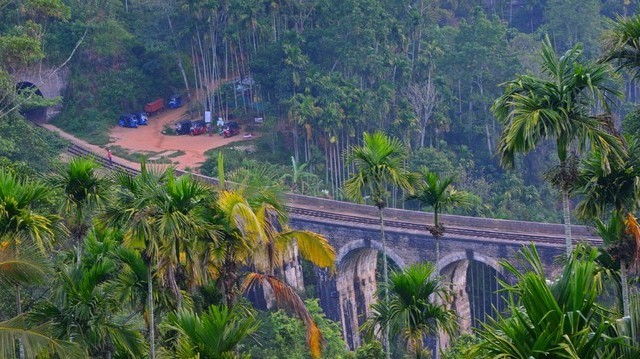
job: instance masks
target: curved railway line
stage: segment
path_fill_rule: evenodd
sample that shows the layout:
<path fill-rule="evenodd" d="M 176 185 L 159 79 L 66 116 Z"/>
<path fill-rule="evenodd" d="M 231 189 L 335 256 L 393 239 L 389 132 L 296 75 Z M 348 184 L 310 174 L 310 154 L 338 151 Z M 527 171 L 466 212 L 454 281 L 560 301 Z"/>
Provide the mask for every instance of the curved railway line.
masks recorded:
<path fill-rule="evenodd" d="M 323 223 L 327 222 L 362 225 L 370 227 L 379 227 L 379 221 L 377 217 L 361 214 L 341 213 L 332 206 L 337 208 L 344 206 L 343 202 L 322 199 L 323 206 L 317 206 L 310 208 L 295 202 L 304 201 L 306 196 L 287 194 L 289 202 L 286 206 L 289 214 L 303 219 Z M 475 227 L 467 227 L 456 225 L 446 225 L 446 235 L 461 236 L 485 241 L 490 240 L 513 242 L 533 242 L 541 244 L 559 246 L 564 244 L 564 232 L 549 234 L 518 232 L 496 229 L 486 229 Z M 114 161 L 110 164 L 109 160 L 75 144 L 71 144 L 66 150 L 70 155 L 91 157 L 106 168 L 124 171 L 135 175 L 141 171 Z M 418 231 L 427 231 L 425 223 L 408 220 L 386 219 L 384 225 L 390 229 Z M 189 174 L 209 183 L 217 183 L 217 179 L 175 169 L 177 175 Z M 602 242 L 595 236 L 582 236 L 581 240 L 595 244 Z"/>

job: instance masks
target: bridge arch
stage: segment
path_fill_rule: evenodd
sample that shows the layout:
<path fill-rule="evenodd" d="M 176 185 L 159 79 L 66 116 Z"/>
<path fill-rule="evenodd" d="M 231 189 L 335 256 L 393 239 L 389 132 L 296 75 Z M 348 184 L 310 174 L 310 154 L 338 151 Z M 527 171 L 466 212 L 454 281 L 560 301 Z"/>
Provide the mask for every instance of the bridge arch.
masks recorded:
<path fill-rule="evenodd" d="M 459 314 L 459 327 L 464 332 L 471 332 L 473 327 L 477 327 L 489 317 L 494 317 L 497 311 L 501 311 L 505 304 L 503 298 L 504 294 L 498 291 L 500 287 L 499 280 L 506 280 L 505 271 L 496 259 L 475 251 L 468 250 L 449 253 L 440 259 L 438 264 L 439 272 L 444 278 L 445 282 L 450 283 L 453 294 L 453 301 L 450 306 Z M 445 335 L 440 337 L 441 344 L 447 345 L 448 339 Z"/>
<path fill-rule="evenodd" d="M 339 307 L 339 316 L 343 331 L 343 337 L 350 348 L 355 349 L 361 345 L 361 337 L 358 329 L 371 314 L 371 306 L 377 299 L 377 289 L 376 272 L 378 265 L 378 254 L 382 252 L 382 246 L 381 242 L 366 239 L 357 239 L 347 243 L 340 248 L 336 260 L 337 268 L 336 285 Z M 394 251 L 387 246 L 387 259 L 400 268 L 405 268 L 405 261 Z"/>
<path fill-rule="evenodd" d="M 450 253 L 442 257 L 439 262 L 437 268 L 441 271 L 449 266 L 454 263 L 465 260 L 471 260 L 479 262 L 489 266 L 496 270 L 499 274 L 504 275 L 504 270 L 497 260 L 493 258 L 484 255 L 475 251 L 460 251 L 456 252 Z"/>
<path fill-rule="evenodd" d="M 360 249 L 367 248 L 373 249 L 382 253 L 382 243 L 378 241 L 361 239 L 356 239 L 358 240 L 353 240 L 347 243 L 340 248 L 336 257 L 336 263 L 338 267 L 343 263 L 346 257 L 352 252 L 356 251 Z M 393 261 L 399 268 L 404 269 L 406 266 L 405 262 L 400 255 L 399 255 L 391 248 L 387 244 L 387 257 Z"/>

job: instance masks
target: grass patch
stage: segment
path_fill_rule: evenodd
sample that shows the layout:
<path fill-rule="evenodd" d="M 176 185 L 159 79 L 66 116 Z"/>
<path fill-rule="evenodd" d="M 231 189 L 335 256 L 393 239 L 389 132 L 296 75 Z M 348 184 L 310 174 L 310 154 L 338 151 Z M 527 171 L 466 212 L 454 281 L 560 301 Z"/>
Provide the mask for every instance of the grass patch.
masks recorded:
<path fill-rule="evenodd" d="M 183 151 L 174 151 L 166 155 L 162 155 L 165 151 L 157 152 L 151 151 L 137 152 L 133 152 L 127 149 L 125 149 L 119 146 L 109 146 L 114 156 L 118 157 L 123 158 L 129 161 L 139 163 L 143 161 L 150 163 L 163 164 L 172 164 L 171 158 L 179 157 L 186 153 Z"/>

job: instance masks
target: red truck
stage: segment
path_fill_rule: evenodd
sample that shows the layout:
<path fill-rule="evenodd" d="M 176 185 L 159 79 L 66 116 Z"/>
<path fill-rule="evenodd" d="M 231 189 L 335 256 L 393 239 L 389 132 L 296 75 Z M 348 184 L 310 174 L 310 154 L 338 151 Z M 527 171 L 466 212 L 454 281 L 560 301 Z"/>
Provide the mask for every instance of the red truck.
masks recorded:
<path fill-rule="evenodd" d="M 164 109 L 164 100 L 161 98 L 149 103 L 144 106 L 144 111 L 148 113 L 150 115 L 152 115 Z"/>

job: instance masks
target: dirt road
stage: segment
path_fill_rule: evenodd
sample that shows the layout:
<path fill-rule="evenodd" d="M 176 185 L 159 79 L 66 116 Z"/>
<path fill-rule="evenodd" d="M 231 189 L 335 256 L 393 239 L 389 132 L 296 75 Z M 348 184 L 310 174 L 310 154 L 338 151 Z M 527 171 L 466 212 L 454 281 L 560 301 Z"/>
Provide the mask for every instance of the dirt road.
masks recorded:
<path fill-rule="evenodd" d="M 210 136 L 206 135 L 193 136 L 187 135 L 176 136 L 161 134 L 166 125 L 171 127 L 181 119 L 187 119 L 186 106 L 178 109 L 168 109 L 149 118 L 149 125 L 136 128 L 127 128 L 115 126 L 111 129 L 109 147 L 117 146 L 130 152 L 149 155 L 151 160 L 161 158 L 170 159 L 177 168 L 195 170 L 206 159 L 204 152 L 211 149 L 223 146 L 232 142 L 241 141 L 252 141 L 244 137 L 244 130 L 238 135 L 226 139 L 217 135 Z M 89 144 L 70 135 L 65 133 L 53 125 L 47 124 L 45 126 L 71 141 L 94 151 L 99 155 L 106 154 L 106 148 Z M 114 156 L 116 161 L 131 165 L 138 165 Z"/>

